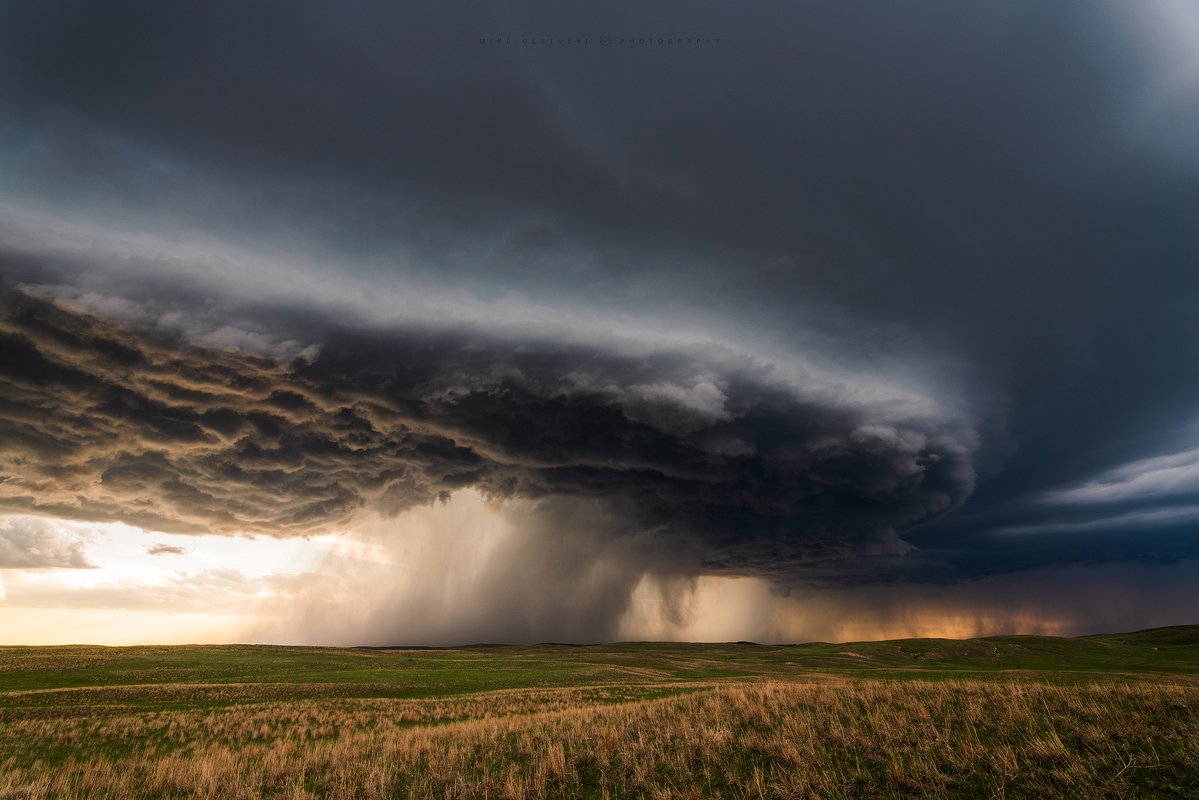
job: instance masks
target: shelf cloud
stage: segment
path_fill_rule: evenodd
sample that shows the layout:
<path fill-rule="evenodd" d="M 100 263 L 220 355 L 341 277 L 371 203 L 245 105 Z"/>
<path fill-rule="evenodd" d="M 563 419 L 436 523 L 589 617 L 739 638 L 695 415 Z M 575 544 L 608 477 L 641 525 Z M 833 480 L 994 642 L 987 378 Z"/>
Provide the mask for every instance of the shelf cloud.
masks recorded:
<path fill-rule="evenodd" d="M 107 555 L 51 534 L 53 519 L 138 526 L 153 535 L 370 538 L 406 553 L 408 519 L 453 520 L 461 502 L 482 531 L 491 506 L 515 528 L 459 597 L 510 598 L 510 615 L 483 618 L 443 597 L 436 575 L 449 576 L 454 555 L 429 546 L 428 579 L 394 574 L 416 593 L 373 587 L 402 605 L 459 609 L 436 617 L 440 631 L 615 636 L 648 596 L 665 617 L 645 630 L 698 631 L 670 618 L 703 580 L 751 578 L 771 597 L 865 592 L 845 607 L 880 611 L 887 598 L 945 591 L 980 609 L 993 594 L 1019 595 L 1023 574 L 1127 569 L 1147 586 L 1156 567 L 1178 576 L 1199 564 L 1195 525 L 1199 392 L 1198 270 L 1199 11 L 1179 2 L 959 5 L 919 0 L 889 7 L 794 4 L 765 13 L 708 0 L 672 7 L 516 2 L 303 4 L 18 3 L 0 8 L 0 491 L 7 520 L 47 519 L 0 528 L 0 570 L 101 566 Z M 1092 619 L 1080 587 L 1064 605 L 1037 600 L 1079 630 Z M 375 596 L 370 630 L 385 636 L 389 605 Z M 554 605 L 575 591 L 571 624 L 555 622 Z M 1136 606 L 1147 625 L 1169 613 L 1166 602 Z M 193 553 L 153 560 L 166 569 Z"/>
<path fill-rule="evenodd" d="M 779 376 L 767 362 L 720 348 L 646 349 L 634 356 L 605 347 L 424 328 L 359 331 L 340 324 L 306 332 L 319 343 L 319 355 L 299 355 L 286 364 L 234 350 L 203 348 L 108 321 L 18 287 L 12 290 L 0 330 L 6 403 L 0 422 L 10 447 L 5 455 L 0 503 L 12 511 L 98 521 L 122 521 L 165 532 L 308 535 L 345 527 L 361 508 L 393 515 L 470 487 L 492 498 L 591 500 L 626 533 L 647 533 L 684 546 L 699 569 L 785 578 L 806 566 L 870 554 L 903 554 L 901 531 L 953 508 L 971 491 L 973 431 L 927 398 L 859 389 L 817 376 Z"/>

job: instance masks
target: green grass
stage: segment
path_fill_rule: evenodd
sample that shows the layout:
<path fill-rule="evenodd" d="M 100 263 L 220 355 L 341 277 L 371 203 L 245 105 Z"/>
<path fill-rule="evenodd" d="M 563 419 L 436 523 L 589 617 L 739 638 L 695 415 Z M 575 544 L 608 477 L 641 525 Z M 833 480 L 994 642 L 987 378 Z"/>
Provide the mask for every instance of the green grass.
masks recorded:
<path fill-rule="evenodd" d="M 237 797 L 350 797 L 368 791 L 355 764 L 381 776 L 372 796 L 400 797 L 405 787 L 477 797 L 619 796 L 623 793 L 702 796 L 912 796 L 924 780 L 941 787 L 927 796 L 1022 796 L 1109 795 L 1115 786 L 1130 796 L 1199 797 L 1199 625 L 1073 638 L 1021 636 L 797 645 L 626 643 L 589 646 L 485 646 L 432 650 L 256 646 L 0 647 L 0 800 L 123 795 L 144 784 L 134 798 L 222 796 L 162 777 L 168 773 L 239 780 Z M 593 733 L 606 730 L 606 756 L 593 761 Z M 275 786 L 283 773 L 301 782 L 286 791 Z M 610 732 L 618 728 L 639 739 L 635 748 Z M 447 769 L 463 777 L 451 786 L 437 776 Z M 796 735 L 810 739 L 802 753 L 793 746 Z M 708 748 L 700 759 L 689 754 L 692 747 Z M 778 786 L 808 786 L 789 795 Z M 697 733 L 691 717 L 712 729 Z"/>
<path fill-rule="evenodd" d="M 557 645 L 468 647 L 439 650 L 364 649 L 222 645 L 123 647 L 0 647 L 0 692 L 75 688 L 180 684 L 278 684 L 306 694 L 315 684 L 355 696 L 433 697 L 503 689 L 582 686 L 610 682 L 644 683 L 697 681 L 743 677 L 792 678 L 809 672 L 853 677 L 931 679 L 991 675 L 1015 670 L 1037 673 L 1048 679 L 1121 673 L 1199 675 L 1199 626 L 1177 626 L 1133 633 L 1072 638 L 1029 636 L 990 637 L 968 640 L 920 639 L 834 644 L 822 643 L 776 646 L 743 644 L 627 643 L 570 647 Z"/>

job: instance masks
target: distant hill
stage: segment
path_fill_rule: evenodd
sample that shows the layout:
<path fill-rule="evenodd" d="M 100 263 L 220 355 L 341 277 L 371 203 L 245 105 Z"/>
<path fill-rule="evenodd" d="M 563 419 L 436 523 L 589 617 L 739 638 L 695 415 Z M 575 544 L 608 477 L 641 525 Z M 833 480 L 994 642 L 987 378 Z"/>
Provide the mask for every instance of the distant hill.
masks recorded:
<path fill-rule="evenodd" d="M 1176 646 L 1199 645 L 1199 625 L 1181 625 L 1146 629 L 1130 633 L 1114 634 L 1103 634 L 1078 638 L 1084 638 L 1119 641 L 1121 643 L 1136 643 L 1148 645 L 1169 646 Z"/>
<path fill-rule="evenodd" d="M 1045 680 L 1072 681 L 1102 674 L 1199 676 L 1199 625 L 1067 638 L 1017 635 L 966 639 L 907 639 L 865 642 L 770 645 L 744 642 L 703 644 L 637 642 L 565 646 L 555 643 L 521 646 L 488 644 L 439 648 L 337 648 L 242 645 L 0 647 L 0 691 L 119 685 L 155 685 L 202 680 L 207 683 L 339 684 L 365 696 L 431 696 L 527 686 L 574 686 L 611 682 L 671 683 L 715 679 L 766 678 L 789 679 L 820 674 L 859 678 L 919 678 L 932 680 L 1022 673 Z"/>

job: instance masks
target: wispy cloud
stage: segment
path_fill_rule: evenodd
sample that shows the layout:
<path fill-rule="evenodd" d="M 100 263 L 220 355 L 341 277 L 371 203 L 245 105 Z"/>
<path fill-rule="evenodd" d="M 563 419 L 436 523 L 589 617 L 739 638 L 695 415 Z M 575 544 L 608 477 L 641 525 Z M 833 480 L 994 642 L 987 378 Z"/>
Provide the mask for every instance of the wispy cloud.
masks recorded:
<path fill-rule="evenodd" d="M 1048 502 L 1066 504 L 1110 503 L 1135 500 L 1144 500 L 1199 493 L 1199 449 L 1189 449 L 1171 454 L 1138 460 L 1106 472 L 1092 480 L 1075 487 L 1049 492 L 1046 496 Z"/>
<path fill-rule="evenodd" d="M 180 546 L 158 543 L 151 546 L 146 547 L 146 552 L 151 555 L 186 555 L 188 550 Z"/>

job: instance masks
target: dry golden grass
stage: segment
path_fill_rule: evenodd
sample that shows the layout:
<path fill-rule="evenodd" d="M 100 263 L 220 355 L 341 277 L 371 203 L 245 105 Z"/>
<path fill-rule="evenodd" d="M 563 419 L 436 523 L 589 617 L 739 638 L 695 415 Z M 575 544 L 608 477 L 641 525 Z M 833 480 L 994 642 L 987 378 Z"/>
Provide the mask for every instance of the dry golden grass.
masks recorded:
<path fill-rule="evenodd" d="M 243 704 L 211 709 L 137 709 L 124 704 L 63 715 L 23 714 L 9 707 L 0 736 L 9 744 L 26 741 L 48 754 L 43 760 L 12 757 L 0 768 L 0 797 L 6 800 L 184 798 L 194 799 L 459 797 L 466 798 L 629 797 L 843 798 L 858 797 L 1199 797 L 1199 688 L 1189 684 L 1105 683 L 1057 686 L 1026 682 L 827 681 L 705 684 L 674 696 L 625 700 L 622 687 L 511 691 L 433 700 L 327 698 Z"/>

